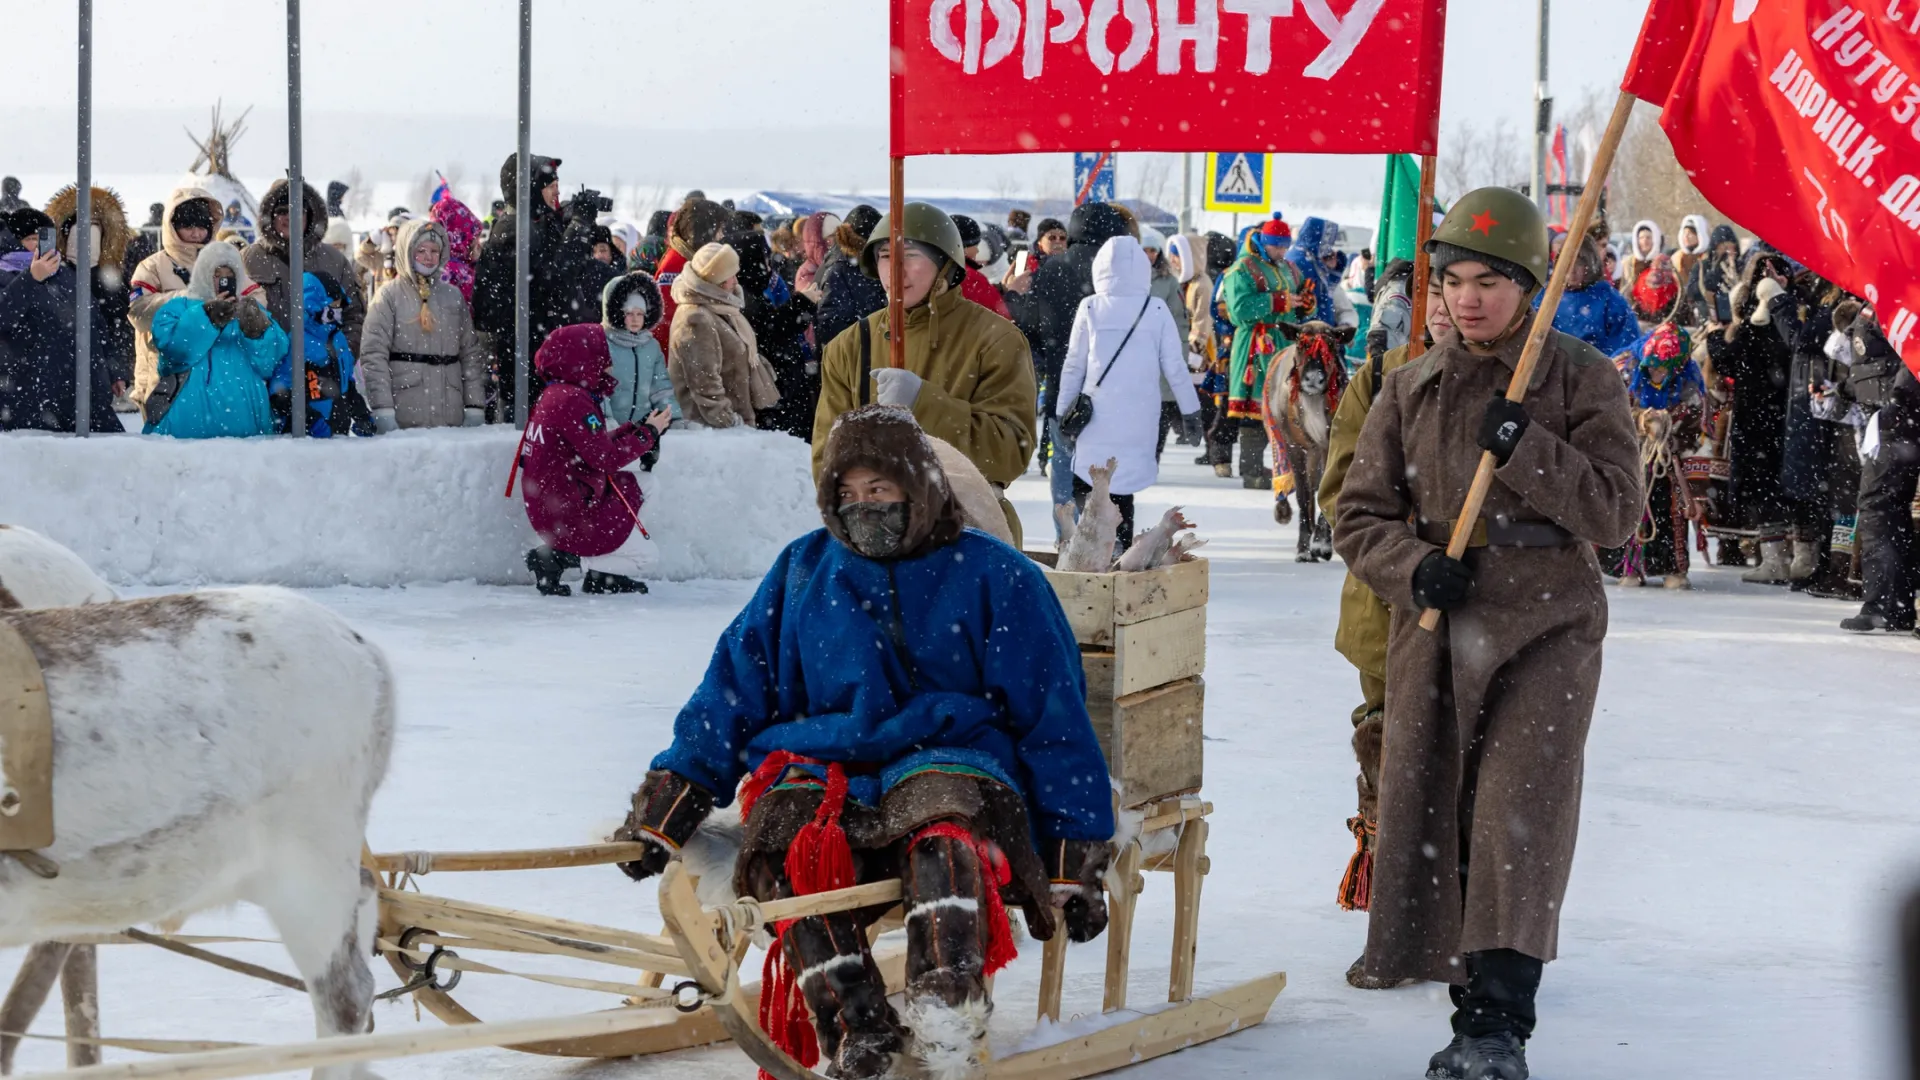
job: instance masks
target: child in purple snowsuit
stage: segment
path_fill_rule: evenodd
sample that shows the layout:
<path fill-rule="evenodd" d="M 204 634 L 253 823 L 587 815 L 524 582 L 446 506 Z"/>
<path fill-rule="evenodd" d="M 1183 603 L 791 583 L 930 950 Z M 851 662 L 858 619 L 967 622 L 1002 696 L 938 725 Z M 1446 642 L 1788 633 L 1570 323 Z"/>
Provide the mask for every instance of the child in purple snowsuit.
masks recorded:
<path fill-rule="evenodd" d="M 558 580 L 563 570 L 577 566 L 586 570 L 583 591 L 592 594 L 648 591 L 639 577 L 652 551 L 639 519 L 643 496 L 636 476 L 624 468 L 657 449 L 660 433 L 672 419 L 667 411 L 655 411 L 643 424 L 623 424 L 608 430 L 600 402 L 616 388 L 605 331 L 599 324 L 574 324 L 556 329 L 539 348 L 534 362 L 546 385 L 533 411 L 521 445 L 522 491 L 529 522 L 544 543 L 527 553 L 527 564 L 542 595 L 570 595 L 572 589 Z"/>

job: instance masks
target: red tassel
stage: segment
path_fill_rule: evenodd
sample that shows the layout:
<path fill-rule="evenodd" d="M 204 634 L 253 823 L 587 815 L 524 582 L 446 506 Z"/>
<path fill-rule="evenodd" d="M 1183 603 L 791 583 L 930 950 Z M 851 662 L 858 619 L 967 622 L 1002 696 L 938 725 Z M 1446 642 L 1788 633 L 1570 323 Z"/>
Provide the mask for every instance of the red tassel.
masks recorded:
<path fill-rule="evenodd" d="M 924 829 L 914 837 L 915 842 L 927 838 L 944 838 L 972 846 L 981 864 L 984 888 L 984 975 L 991 977 L 1018 957 L 1012 933 L 1010 921 L 1000 890 L 1011 882 L 1011 870 L 1005 855 L 998 846 L 951 822 L 939 822 Z"/>
<path fill-rule="evenodd" d="M 809 895 L 851 887 L 857 883 L 851 847 L 841 822 L 841 816 L 848 793 L 848 784 L 843 767 L 836 763 L 828 765 L 825 795 L 814 819 L 799 830 L 787 852 L 785 864 L 788 877 L 797 895 Z"/>
<path fill-rule="evenodd" d="M 768 951 L 763 968 L 759 1016 L 760 1025 L 772 1042 L 805 1067 L 812 1068 L 819 1060 L 817 1038 L 794 972 L 786 962 L 782 940 L 776 940 Z M 779 1080 L 764 1070 L 759 1070 L 759 1080 Z M 777 928 L 782 939 L 790 922 Z"/>
<path fill-rule="evenodd" d="M 1359 815 L 1349 819 L 1348 825 L 1356 838 L 1356 849 L 1341 880 L 1337 900 L 1342 909 L 1365 911 L 1370 910 L 1371 894 L 1371 878 L 1373 869 L 1375 828 Z"/>

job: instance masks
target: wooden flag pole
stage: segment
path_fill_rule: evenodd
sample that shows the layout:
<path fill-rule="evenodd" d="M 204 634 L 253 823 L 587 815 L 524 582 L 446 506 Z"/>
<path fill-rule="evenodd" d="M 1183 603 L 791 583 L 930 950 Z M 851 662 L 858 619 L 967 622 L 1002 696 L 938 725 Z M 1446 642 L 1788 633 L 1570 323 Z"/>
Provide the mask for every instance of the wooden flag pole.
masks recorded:
<path fill-rule="evenodd" d="M 1426 352 L 1425 333 L 1428 311 L 1428 282 L 1430 274 L 1430 256 L 1426 248 L 1432 236 L 1437 156 L 1429 153 L 1420 159 L 1420 181 L 1416 228 L 1416 252 L 1411 280 L 1411 324 L 1407 355 L 1409 360 L 1418 358 Z"/>
<path fill-rule="evenodd" d="M 905 201 L 904 190 L 904 157 L 895 155 L 890 158 L 889 192 L 890 196 L 888 311 L 889 365 L 894 368 L 905 368 L 905 338 L 903 221 Z"/>
<path fill-rule="evenodd" d="M 1505 395 L 1509 401 L 1522 402 L 1546 342 L 1576 259 L 1563 256 L 1555 266 L 1546 292 Z M 1637 99 L 1633 94 L 1621 91 L 1607 129 L 1593 161 L 1584 192 L 1569 226 L 1569 236 L 1577 239 L 1584 236 L 1598 206 L 1602 188 Z M 1446 553 L 1450 558 L 1460 559 L 1482 513 L 1497 464 L 1492 451 L 1483 454 L 1462 509 L 1456 518 Z M 1438 628 L 1441 612 L 1431 608 L 1423 613 L 1419 625 L 1430 632 Z M 1423 176 L 1423 190 L 1427 185 L 1427 176 Z"/>

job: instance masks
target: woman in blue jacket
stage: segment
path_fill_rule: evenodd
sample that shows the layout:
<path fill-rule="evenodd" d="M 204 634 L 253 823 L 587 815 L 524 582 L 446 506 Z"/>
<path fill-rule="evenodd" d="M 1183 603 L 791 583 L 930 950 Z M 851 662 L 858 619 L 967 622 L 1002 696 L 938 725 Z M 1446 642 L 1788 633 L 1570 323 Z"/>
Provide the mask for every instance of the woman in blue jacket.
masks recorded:
<path fill-rule="evenodd" d="M 839 1078 L 892 1076 L 894 1055 L 909 1051 L 931 1075 L 963 1075 L 983 1063 L 989 1001 L 985 979 L 1014 954 L 1001 896 L 1021 907 L 1034 938 L 1052 937 L 1059 907 L 1072 940 L 1089 941 L 1106 925 L 1102 884 L 1113 828 L 1108 771 L 1087 713 L 1079 647 L 1043 572 L 1021 552 L 963 526 L 960 510 L 925 437 L 906 410 L 874 405 L 842 416 L 828 438 L 817 496 L 826 527 L 791 543 L 719 643 L 705 679 L 676 719 L 674 744 L 654 760 L 621 836 L 654 843 L 649 856 L 622 868 L 638 879 L 662 869 L 714 807 L 741 796 L 746 835 L 734 882 L 741 894 L 773 899 L 899 876 L 905 880 L 909 935 L 905 1010 L 897 1016 L 867 951 L 865 931 L 879 910 L 798 920 L 785 929 L 762 982 L 768 989 L 793 983 L 816 1019 L 817 1048 Z M 775 1001 L 763 1015 L 799 1017 L 771 1034 L 805 1062 L 815 1042 L 799 1000 Z"/>
<path fill-rule="evenodd" d="M 238 249 L 227 243 L 210 243 L 199 252 L 187 291 L 165 302 L 154 315 L 151 334 L 159 356 L 160 385 L 148 400 L 146 433 L 192 438 L 268 435 L 275 431 L 266 382 L 290 347 L 286 334 L 263 308 L 261 291 L 245 275 Z M 154 407 L 155 397 L 162 398 L 160 410 Z"/>

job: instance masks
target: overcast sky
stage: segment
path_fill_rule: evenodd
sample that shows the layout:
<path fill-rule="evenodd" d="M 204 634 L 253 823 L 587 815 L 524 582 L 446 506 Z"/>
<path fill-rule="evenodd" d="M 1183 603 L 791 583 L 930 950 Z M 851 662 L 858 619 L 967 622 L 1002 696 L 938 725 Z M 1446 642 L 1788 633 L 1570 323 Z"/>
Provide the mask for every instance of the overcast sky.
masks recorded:
<path fill-rule="evenodd" d="M 586 125 L 635 135 L 631 147 L 593 147 L 594 171 L 628 168 L 628 179 L 676 146 L 645 139 L 645 132 L 709 128 L 793 132 L 815 127 L 883 129 L 886 116 L 887 0 L 537 0 L 533 89 L 536 151 L 579 158 L 583 148 L 551 145 L 556 125 Z M 467 116 L 487 148 L 463 162 L 471 174 L 491 170 L 510 148 L 516 108 L 516 0 L 308 0 L 305 13 L 305 97 L 320 158 L 341 157 L 340 144 L 364 148 L 379 161 L 406 156 L 411 170 L 451 164 L 407 158 L 415 140 L 442 158 L 449 153 L 408 125 L 408 115 Z M 205 111 L 218 96 L 231 112 L 252 104 L 268 123 L 278 123 L 285 101 L 284 6 L 276 0 L 95 0 L 95 99 L 104 131 L 136 110 Z M 17 51 L 0 124 L 0 169 L 24 173 L 69 172 L 72 158 L 71 113 L 75 100 L 76 33 L 72 2 L 8 3 L 7 34 Z M 1442 134 L 1465 120 L 1482 125 L 1504 115 L 1518 128 L 1528 127 L 1535 57 L 1537 0 L 1452 0 L 1447 37 Z M 1552 13 L 1552 91 L 1570 106 L 1587 88 L 1617 86 L 1644 12 L 1645 0 L 1560 0 Z M 193 153 L 171 115 L 151 134 L 165 150 L 139 149 L 153 172 L 177 173 Z M 236 166 L 245 175 L 283 169 L 285 144 L 256 125 Z M 96 145 L 104 170 L 134 168 L 110 146 Z M 765 177 L 740 182 L 773 186 L 787 181 L 778 162 L 768 162 Z M 317 174 L 364 162 L 312 161 Z M 968 178 L 1018 163 L 976 163 Z M 674 175 L 698 176 L 697 160 Z M 942 175 L 931 162 L 918 175 Z"/>

